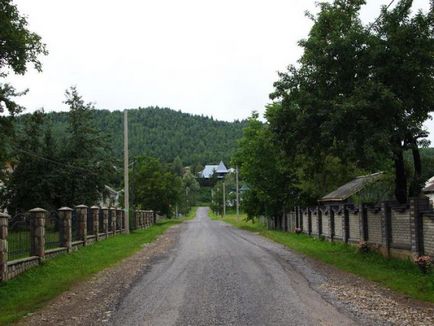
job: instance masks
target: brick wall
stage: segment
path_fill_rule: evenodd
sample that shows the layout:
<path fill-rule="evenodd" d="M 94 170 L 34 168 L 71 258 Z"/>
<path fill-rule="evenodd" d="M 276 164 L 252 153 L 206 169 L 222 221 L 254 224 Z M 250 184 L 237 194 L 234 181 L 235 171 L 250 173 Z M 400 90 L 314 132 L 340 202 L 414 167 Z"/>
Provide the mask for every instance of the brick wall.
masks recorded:
<path fill-rule="evenodd" d="M 426 197 L 411 198 L 409 204 L 401 205 L 392 201 L 385 201 L 374 207 L 367 204 L 362 204 L 355 206 L 351 204 L 329 205 L 302 210 L 302 218 L 304 227 L 308 226 L 308 212 L 311 212 L 311 235 L 316 236 L 320 233 L 333 241 L 334 239 L 351 243 L 355 243 L 364 240 L 368 242 L 371 248 L 388 257 L 393 257 L 405 259 L 421 255 L 429 255 L 434 257 L 434 210 Z M 330 228 L 334 220 L 334 231 Z M 322 226 L 318 223 L 320 219 Z"/>
<path fill-rule="evenodd" d="M 434 214 L 424 214 L 423 217 L 423 237 L 424 241 L 423 242 L 424 250 L 426 255 L 429 255 L 434 257 Z"/>
<path fill-rule="evenodd" d="M 308 215 L 308 209 L 302 211 L 303 213 L 302 217 L 303 219 L 303 232 L 307 234 L 309 234 L 309 230 Z"/>
<path fill-rule="evenodd" d="M 368 209 L 367 215 L 368 223 L 368 242 L 372 244 L 381 244 L 383 243 L 382 236 L 382 217 L 381 210 L 377 211 L 372 210 Z"/>
<path fill-rule="evenodd" d="M 392 243 L 392 247 L 403 249 L 411 249 L 411 242 L 410 219 L 410 213 L 408 208 L 391 208 L 391 225 Z"/>
<path fill-rule="evenodd" d="M 339 240 L 343 240 L 343 231 L 342 227 L 343 219 L 343 213 L 341 210 L 340 212 L 336 212 L 334 217 L 335 221 L 335 238 Z"/>
<path fill-rule="evenodd" d="M 312 226 L 312 234 L 317 235 L 318 235 L 318 213 L 316 212 L 312 212 L 311 216 Z"/>
<path fill-rule="evenodd" d="M 349 213 L 349 241 L 356 242 L 360 241 L 361 240 L 360 235 L 361 235 L 360 222 L 360 215 L 358 211 L 352 211 L 350 212 Z"/>

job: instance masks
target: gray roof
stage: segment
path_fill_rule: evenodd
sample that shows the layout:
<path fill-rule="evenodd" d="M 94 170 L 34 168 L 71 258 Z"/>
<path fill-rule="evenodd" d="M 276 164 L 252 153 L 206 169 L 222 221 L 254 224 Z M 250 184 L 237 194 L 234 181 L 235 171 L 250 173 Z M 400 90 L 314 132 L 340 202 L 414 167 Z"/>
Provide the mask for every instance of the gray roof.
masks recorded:
<path fill-rule="evenodd" d="M 207 178 L 207 179 L 211 178 L 214 173 L 225 174 L 229 173 L 226 167 L 223 162 L 222 160 L 218 165 L 205 165 L 204 170 L 199 173 L 200 177 L 203 178 Z"/>
<path fill-rule="evenodd" d="M 215 171 L 217 170 L 218 166 L 219 165 L 206 165 L 204 168 L 204 170 L 200 172 L 200 177 L 205 178 L 211 178 Z"/>
<path fill-rule="evenodd" d="M 228 173 L 228 171 L 226 167 L 223 162 L 224 161 L 220 161 L 220 162 L 216 170 L 217 173 Z"/>
<path fill-rule="evenodd" d="M 321 202 L 334 201 L 338 202 L 343 201 L 362 190 L 366 186 L 378 180 L 382 176 L 382 172 L 372 174 L 358 177 L 347 183 L 330 193 L 323 197 L 319 201 Z"/>

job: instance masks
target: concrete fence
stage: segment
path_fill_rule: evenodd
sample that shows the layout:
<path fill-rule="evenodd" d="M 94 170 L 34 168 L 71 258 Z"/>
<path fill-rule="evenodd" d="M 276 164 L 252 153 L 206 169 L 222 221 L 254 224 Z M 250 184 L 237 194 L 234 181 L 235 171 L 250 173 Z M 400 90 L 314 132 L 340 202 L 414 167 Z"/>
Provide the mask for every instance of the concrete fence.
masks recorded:
<path fill-rule="evenodd" d="M 6 214 L 0 212 L 0 282 L 13 278 L 26 270 L 60 254 L 70 252 L 93 243 L 124 232 L 124 210 L 119 208 L 92 206 L 79 205 L 74 208 L 63 207 L 51 213 L 41 208 L 35 208 L 24 214 L 20 214 L 13 218 Z M 136 228 L 147 228 L 156 223 L 157 217 L 153 211 L 135 211 L 132 217 L 136 222 Z"/>
<path fill-rule="evenodd" d="M 364 241 L 373 249 L 378 251 L 387 257 L 405 258 L 426 255 L 434 257 L 434 209 L 430 206 L 428 198 L 412 198 L 408 204 L 403 205 L 391 201 L 383 202 L 377 206 L 373 206 L 366 204 L 356 206 L 348 204 L 332 205 L 304 208 L 297 207 L 286 215 L 274 221 L 274 228 L 295 232 L 297 228 L 306 234 L 331 241 L 339 241 L 347 243 L 356 243 Z"/>

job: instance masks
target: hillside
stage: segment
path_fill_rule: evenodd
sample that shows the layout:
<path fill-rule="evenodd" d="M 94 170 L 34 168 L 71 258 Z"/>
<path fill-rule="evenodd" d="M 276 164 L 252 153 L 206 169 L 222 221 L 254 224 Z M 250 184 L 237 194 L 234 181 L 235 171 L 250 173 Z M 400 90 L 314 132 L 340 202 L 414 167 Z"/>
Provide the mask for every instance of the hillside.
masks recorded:
<path fill-rule="evenodd" d="M 147 155 L 159 158 L 163 161 L 170 162 L 178 155 L 185 165 L 201 163 L 199 164 L 214 163 L 223 160 L 228 163 L 236 146 L 236 142 L 242 135 L 242 129 L 246 123 L 242 122 L 229 122 L 217 121 L 212 118 L 184 113 L 166 108 L 150 107 L 129 110 L 129 125 L 130 157 L 141 155 Z M 111 137 L 115 154 L 120 157 L 122 153 L 123 139 L 123 111 L 93 110 L 93 119 L 97 128 L 103 130 Z M 52 112 L 47 115 L 53 123 L 53 130 L 56 138 L 61 140 L 63 132 L 66 126 L 67 112 Z"/>

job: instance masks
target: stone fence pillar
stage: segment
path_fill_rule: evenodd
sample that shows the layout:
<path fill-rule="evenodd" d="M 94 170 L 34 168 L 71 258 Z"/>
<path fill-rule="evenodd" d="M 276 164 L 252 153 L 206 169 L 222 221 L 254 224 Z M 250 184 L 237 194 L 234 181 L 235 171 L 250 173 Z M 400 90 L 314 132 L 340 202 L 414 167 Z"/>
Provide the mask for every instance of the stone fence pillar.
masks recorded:
<path fill-rule="evenodd" d="M 77 207 L 76 205 L 78 219 L 79 229 L 79 236 L 82 241 L 85 246 L 87 242 L 87 212 L 88 206 L 84 205 L 78 205 Z"/>
<path fill-rule="evenodd" d="M 61 219 L 61 224 L 63 229 L 61 233 L 61 237 L 60 242 L 61 242 L 61 246 L 66 247 L 68 252 L 70 252 L 72 248 L 72 209 L 68 207 L 63 207 L 59 209 L 58 208 L 59 215 Z"/>
<path fill-rule="evenodd" d="M 5 280 L 6 280 L 7 276 L 7 272 L 8 250 L 8 240 L 7 242 L 8 234 L 8 223 L 9 215 L 0 212 L 0 281 Z"/>
<path fill-rule="evenodd" d="M 103 231 L 105 235 L 105 238 L 109 237 L 108 236 L 108 227 L 109 229 L 108 221 L 109 209 L 106 207 L 102 207 L 103 215 Z"/>
<path fill-rule="evenodd" d="M 93 227 L 93 233 L 95 236 L 97 242 L 99 239 L 99 209 L 101 209 L 97 206 L 95 205 L 90 208 L 92 213 Z"/>
<path fill-rule="evenodd" d="M 41 261 L 45 259 L 45 226 L 47 211 L 41 208 L 35 208 L 29 211 L 31 215 L 31 256 L 38 256 Z"/>

